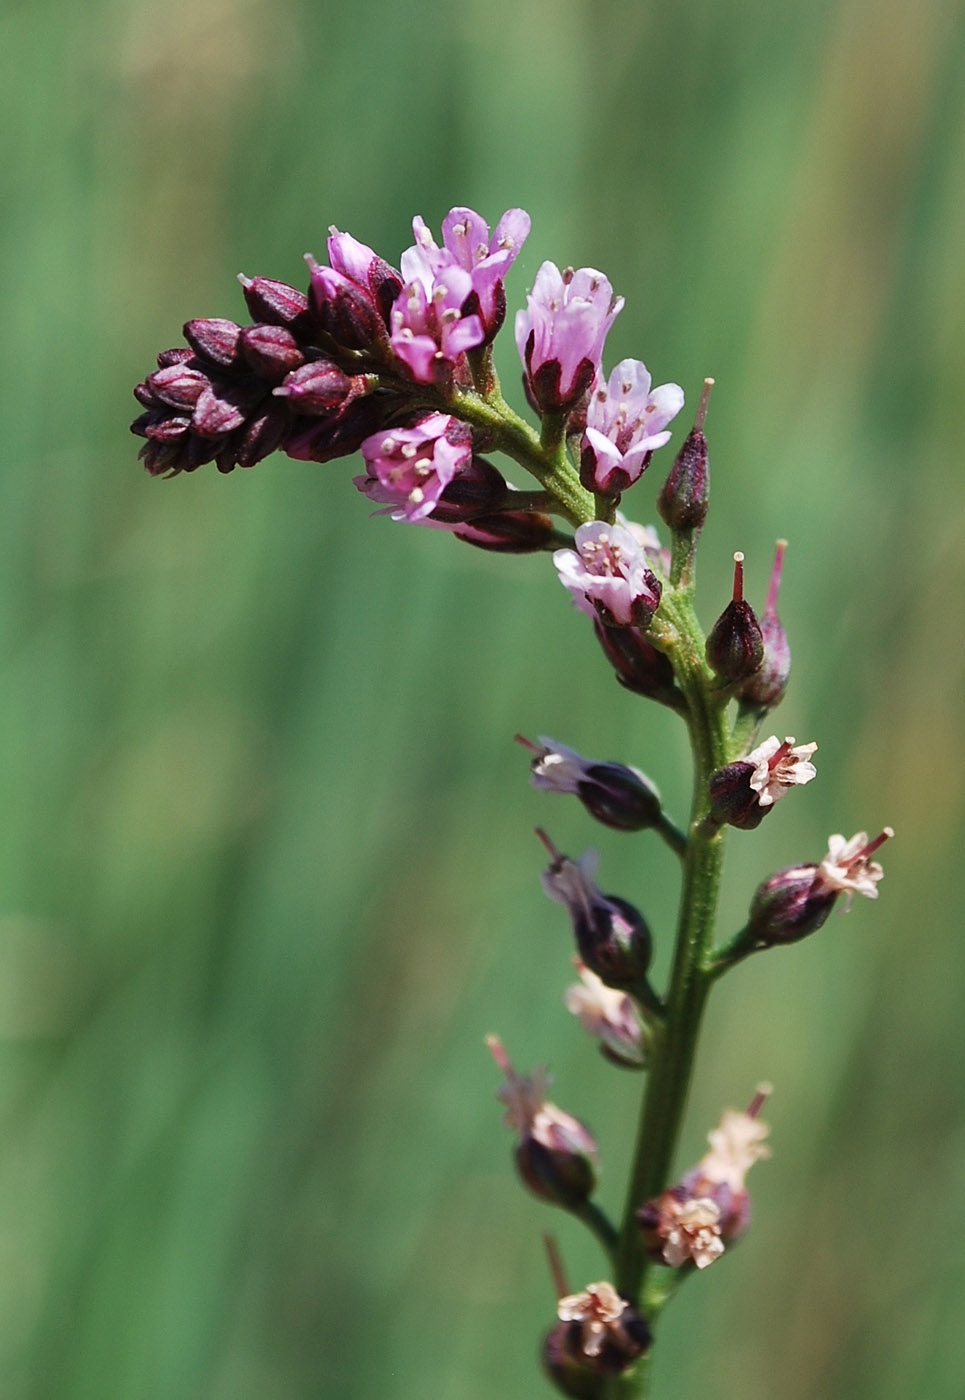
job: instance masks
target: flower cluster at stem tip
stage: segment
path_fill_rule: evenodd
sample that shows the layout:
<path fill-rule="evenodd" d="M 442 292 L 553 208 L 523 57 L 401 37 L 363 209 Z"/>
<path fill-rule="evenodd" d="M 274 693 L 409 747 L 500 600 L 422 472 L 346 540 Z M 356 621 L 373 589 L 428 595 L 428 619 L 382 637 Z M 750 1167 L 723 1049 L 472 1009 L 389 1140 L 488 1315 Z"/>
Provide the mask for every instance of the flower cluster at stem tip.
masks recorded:
<path fill-rule="evenodd" d="M 893 833 L 832 835 L 823 860 L 785 867 L 759 885 L 750 901 L 747 924 L 726 943 L 714 944 L 714 918 L 725 827 L 752 831 L 791 793 L 814 780 L 816 744 L 759 732 L 788 689 L 792 653 L 777 611 L 786 544 L 777 543 L 764 609 L 758 614 L 744 595 L 744 555 L 735 553 L 732 595 L 704 637 L 693 607 L 697 542 L 709 512 L 710 474 L 705 422 L 712 380 L 705 380 L 696 413 L 657 494 L 656 507 L 670 540 L 621 514 L 622 497 L 647 473 L 685 403 L 680 385 L 655 385 L 644 362 L 626 357 L 606 372 L 606 338 L 624 303 L 602 271 L 542 263 L 513 325 L 526 400 L 539 420 L 535 428 L 505 403 L 495 366 L 492 345 L 508 317 L 505 281 L 531 230 L 526 211 L 510 208 L 492 229 L 474 210 L 457 206 L 442 220 L 440 244 L 420 216 L 397 268 L 351 234 L 331 228 L 325 265 L 309 255 L 305 290 L 274 279 L 239 277 L 250 321 L 188 320 L 182 346 L 166 349 L 134 392 L 142 411 L 132 426 L 148 473 L 169 478 L 212 462 L 221 473 L 253 466 L 277 450 L 298 461 L 327 462 L 359 452 L 364 466 L 354 485 L 393 520 L 442 530 L 475 547 L 498 553 L 551 553 L 554 569 L 622 687 L 683 715 L 693 740 L 697 779 L 690 821 L 678 827 L 645 772 L 615 760 L 592 759 L 550 738 L 518 739 L 530 751 L 532 782 L 539 791 L 576 796 L 592 819 L 624 833 L 655 832 L 683 864 L 686 876 L 670 986 L 662 996 L 649 980 L 655 936 L 637 906 L 596 886 L 599 855 L 566 856 L 539 830 L 550 860 L 543 889 L 569 915 L 579 981 L 566 990 L 565 1004 L 611 1064 L 650 1075 L 623 1222 L 612 1222 L 597 1201 L 598 1144 L 583 1122 L 546 1100 L 546 1073 L 517 1074 L 497 1036 L 487 1040 L 505 1082 L 499 1093 L 515 1138 L 514 1161 L 524 1183 L 540 1199 L 575 1214 L 594 1231 L 614 1274 L 573 1293 L 551 1246 L 559 1311 L 542 1349 L 546 1371 L 561 1392 L 589 1400 L 606 1396 L 609 1377 L 633 1374 L 652 1341 L 651 1323 L 673 1288 L 647 1294 L 644 1282 L 651 1266 L 677 1277 L 708 1268 L 745 1232 L 751 1215 L 745 1177 L 752 1164 L 769 1155 L 759 1114 L 770 1088 L 760 1088 L 746 1112 L 726 1111 L 702 1159 L 674 1183 L 671 1170 L 704 998 L 713 980 L 750 954 L 802 938 L 820 928 L 840 899 L 847 910 L 856 894 L 875 900 L 883 871 L 874 856 Z M 497 451 L 535 479 L 527 489 L 511 482 L 489 458 Z"/>

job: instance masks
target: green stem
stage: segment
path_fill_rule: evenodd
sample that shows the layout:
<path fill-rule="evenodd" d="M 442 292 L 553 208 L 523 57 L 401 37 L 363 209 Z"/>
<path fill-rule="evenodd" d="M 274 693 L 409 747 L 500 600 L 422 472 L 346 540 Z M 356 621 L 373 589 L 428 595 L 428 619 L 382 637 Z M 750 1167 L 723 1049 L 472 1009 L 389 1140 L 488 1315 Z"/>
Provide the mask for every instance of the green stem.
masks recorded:
<path fill-rule="evenodd" d="M 490 435 L 494 448 L 502 451 L 529 471 L 554 498 L 560 513 L 577 526 L 595 519 L 594 497 L 582 487 L 577 474 L 566 454 L 565 443 L 562 439 L 549 451 L 534 429 L 515 413 L 502 397 L 497 388 L 485 397 L 472 390 L 458 388 L 453 390 L 449 405 L 455 414 L 466 422 Z"/>
<path fill-rule="evenodd" d="M 595 1236 L 601 1245 L 611 1263 L 618 1238 L 618 1231 L 605 1212 L 593 1200 L 587 1200 L 577 1209 L 573 1211 L 574 1215 L 583 1222 Z"/>
<path fill-rule="evenodd" d="M 677 934 L 663 1030 L 656 1042 L 643 1104 L 617 1250 L 616 1287 L 625 1297 L 640 1299 L 652 1266 L 644 1253 L 635 1213 L 643 1203 L 659 1195 L 669 1183 L 693 1070 L 702 1013 L 713 978 L 709 969 L 724 850 L 724 830 L 707 822 L 709 777 L 728 760 L 730 743 L 723 705 L 712 691 L 713 679 L 703 659 L 704 641 L 687 591 L 666 596 L 663 608 L 666 647 L 674 662 L 677 683 L 686 698 L 695 769 L 689 835 L 683 857 L 683 876 Z M 648 1393 L 649 1366 L 641 1366 L 611 1389 L 615 1400 L 638 1400 Z"/>

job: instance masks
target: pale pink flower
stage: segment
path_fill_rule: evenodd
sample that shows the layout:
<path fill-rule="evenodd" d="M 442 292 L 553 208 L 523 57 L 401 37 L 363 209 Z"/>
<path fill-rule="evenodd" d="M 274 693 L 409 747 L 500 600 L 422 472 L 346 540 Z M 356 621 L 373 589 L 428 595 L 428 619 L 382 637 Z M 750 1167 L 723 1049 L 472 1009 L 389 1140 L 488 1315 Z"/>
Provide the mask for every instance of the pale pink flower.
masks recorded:
<path fill-rule="evenodd" d="M 373 500 L 397 506 L 392 512 L 393 518 L 417 522 L 426 518 L 437 504 L 442 493 L 460 469 L 468 467 L 472 459 L 471 432 L 467 425 L 445 414 L 436 413 L 429 415 L 414 427 L 389 429 L 366 438 L 361 448 L 368 475 L 354 479 L 356 486 Z"/>
<path fill-rule="evenodd" d="M 576 958 L 575 963 L 581 981 L 568 987 L 564 995 L 565 1005 L 588 1033 L 599 1041 L 603 1050 L 622 1064 L 637 1067 L 643 1066 L 647 1060 L 644 1026 L 633 998 L 625 992 L 609 987 L 580 960 Z"/>
<path fill-rule="evenodd" d="M 808 784 L 816 775 L 816 767 L 809 761 L 818 747 L 814 742 L 794 747 L 795 739 L 789 736 L 782 742 L 775 736 L 771 736 L 749 754 L 744 762 L 754 766 L 749 778 L 749 785 L 758 795 L 759 807 L 768 807 L 785 795 L 790 786 Z"/>
<path fill-rule="evenodd" d="M 402 267 L 406 278 L 426 283 L 436 279 L 443 270 L 455 266 L 469 274 L 471 292 L 475 293 L 478 314 L 489 341 L 505 319 L 504 277 L 517 257 L 530 229 L 530 217 L 523 209 L 510 209 L 503 215 L 491 236 L 488 226 L 479 214 L 468 208 L 458 207 L 451 210 L 442 224 L 443 246 L 438 247 L 423 219 L 417 216 L 413 221 L 415 247 L 403 256 Z"/>
<path fill-rule="evenodd" d="M 582 1351 L 589 1357 L 596 1357 L 601 1353 L 611 1330 L 613 1330 L 629 1307 L 628 1302 L 620 1296 L 609 1282 L 603 1281 L 588 1286 L 582 1292 L 559 1299 L 556 1313 L 562 1322 L 578 1322 L 581 1326 Z"/>
<path fill-rule="evenodd" d="M 683 407 L 684 395 L 679 385 L 667 384 L 651 390 L 651 377 L 643 362 L 626 358 L 615 367 L 606 383 L 599 377 L 590 392 L 581 455 L 581 479 L 586 489 L 617 495 L 639 478 L 648 465 L 652 452 L 667 442 L 671 435 L 666 426 Z"/>
<path fill-rule="evenodd" d="M 525 309 L 517 313 L 515 325 L 516 342 L 534 399 L 542 411 L 559 412 L 572 407 L 587 392 L 598 370 L 606 334 L 624 304 L 623 297 L 613 297 L 612 286 L 603 273 L 591 268 L 561 270 L 552 262 L 544 262 L 539 269 Z"/>
<path fill-rule="evenodd" d="M 575 534 L 576 550 L 562 549 L 554 552 L 553 559 L 562 583 L 570 590 L 577 608 L 608 625 L 647 628 L 660 602 L 661 586 L 647 564 L 643 549 L 628 529 L 594 520 L 579 527 Z"/>
<path fill-rule="evenodd" d="M 676 1200 L 671 1193 L 667 1193 L 662 1205 L 661 1219 L 657 1229 L 663 1240 L 662 1258 L 669 1267 L 678 1268 L 691 1261 L 700 1269 L 707 1267 L 723 1254 L 725 1246 L 720 1233 L 720 1209 L 714 1200 L 705 1197 Z"/>
<path fill-rule="evenodd" d="M 830 836 L 828 853 L 819 865 L 815 882 L 825 892 L 844 893 L 846 910 L 850 908 L 855 893 L 873 899 L 878 897 L 877 885 L 884 875 L 882 867 L 870 858 L 883 842 L 893 836 L 893 830 L 886 827 L 879 837 L 869 842 L 866 832 L 859 832 L 848 841 L 841 833 Z"/>

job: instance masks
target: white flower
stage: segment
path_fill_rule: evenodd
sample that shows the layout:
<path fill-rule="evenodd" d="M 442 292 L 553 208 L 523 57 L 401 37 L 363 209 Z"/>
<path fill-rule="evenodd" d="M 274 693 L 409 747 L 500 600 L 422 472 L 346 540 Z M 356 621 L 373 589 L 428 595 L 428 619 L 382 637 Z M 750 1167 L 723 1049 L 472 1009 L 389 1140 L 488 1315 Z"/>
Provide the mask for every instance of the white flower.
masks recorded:
<path fill-rule="evenodd" d="M 750 786 L 758 795 L 758 802 L 761 807 L 768 807 L 785 795 L 788 787 L 806 784 L 816 776 L 816 767 L 809 761 L 817 748 L 817 743 L 796 746 L 794 737 L 786 737 L 783 743 L 775 736 L 771 736 L 748 755 L 745 761 L 755 767 L 749 779 Z"/>
<path fill-rule="evenodd" d="M 598 1356 L 602 1350 L 610 1328 L 619 1321 L 629 1305 L 606 1280 L 590 1285 L 580 1293 L 560 1298 L 556 1312 L 562 1322 L 579 1322 L 582 1326 L 583 1352 L 590 1357 Z"/>
<path fill-rule="evenodd" d="M 882 843 L 894 834 L 892 828 L 885 828 L 879 837 L 869 842 L 866 832 L 859 832 L 848 841 L 841 833 L 830 836 L 828 853 L 819 866 L 816 880 L 828 891 L 846 894 L 846 908 L 850 908 L 855 893 L 871 898 L 878 898 L 877 884 L 883 877 L 883 868 L 869 857 Z"/>

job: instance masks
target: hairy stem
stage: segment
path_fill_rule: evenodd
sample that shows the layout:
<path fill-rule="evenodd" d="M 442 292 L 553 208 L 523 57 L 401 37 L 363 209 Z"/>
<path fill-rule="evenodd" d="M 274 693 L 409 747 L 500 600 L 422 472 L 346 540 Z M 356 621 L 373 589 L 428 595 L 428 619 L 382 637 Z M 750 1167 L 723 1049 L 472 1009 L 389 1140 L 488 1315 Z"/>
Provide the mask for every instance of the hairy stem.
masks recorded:
<path fill-rule="evenodd" d="M 616 1256 L 616 1286 L 623 1295 L 638 1301 L 653 1265 L 644 1252 L 635 1214 L 641 1205 L 660 1194 L 669 1183 L 693 1070 L 702 1013 L 713 978 L 709 966 L 724 850 L 724 830 L 707 822 L 709 776 L 728 760 L 730 743 L 722 703 L 712 694 L 712 678 L 703 660 L 704 641 L 687 593 L 682 591 L 666 599 L 663 610 L 678 685 L 684 694 L 694 756 L 694 784 L 689 833 L 683 856 L 683 876 L 673 964 L 667 996 L 663 1032 L 657 1040 L 642 1107 Z M 638 1400 L 648 1394 L 650 1367 L 643 1364 L 611 1387 L 614 1400 Z"/>

